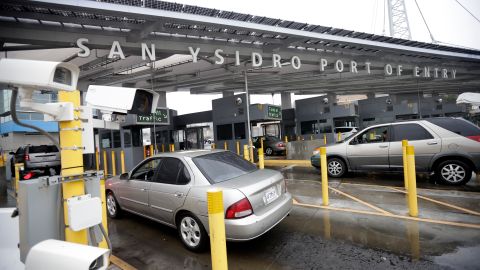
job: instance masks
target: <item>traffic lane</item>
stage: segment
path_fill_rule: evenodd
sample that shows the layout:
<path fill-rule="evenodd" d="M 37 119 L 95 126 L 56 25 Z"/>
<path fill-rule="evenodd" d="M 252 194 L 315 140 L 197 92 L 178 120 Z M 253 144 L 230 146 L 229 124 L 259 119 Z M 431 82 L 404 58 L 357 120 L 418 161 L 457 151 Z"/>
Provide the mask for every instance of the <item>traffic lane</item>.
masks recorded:
<path fill-rule="evenodd" d="M 432 259 L 431 254 L 420 255 L 418 260 L 410 255 L 407 244 L 398 245 L 398 239 L 404 239 L 405 228 L 398 228 L 402 223 L 387 220 L 388 224 L 375 222 L 379 217 L 366 217 L 356 214 L 331 212 L 327 210 L 301 207 L 296 206 L 288 217 L 270 231 L 259 238 L 246 242 L 227 242 L 227 248 L 229 269 L 297 269 L 340 268 L 355 269 L 359 268 L 372 269 L 403 269 L 407 268 L 418 269 L 442 269 Z M 211 259 L 209 250 L 200 254 L 191 252 L 184 248 L 177 236 L 176 230 L 147 219 L 127 213 L 123 218 L 115 220 L 109 218 L 109 232 L 113 247 L 113 254 L 139 269 L 211 269 Z M 448 246 L 448 255 L 457 246 L 438 245 L 439 247 Z M 387 225 L 394 227 L 390 233 Z M 436 254 L 444 254 L 445 248 Z M 376 226 L 367 226 L 373 221 Z"/>
<path fill-rule="evenodd" d="M 403 174 L 399 173 L 369 173 L 359 172 L 357 173 L 348 173 L 345 177 L 339 178 L 329 178 L 329 183 L 343 183 L 362 184 L 381 185 L 403 187 L 404 185 L 404 181 Z M 473 174 L 471 180 L 466 185 L 460 186 L 449 186 L 435 183 L 434 176 L 430 176 L 425 174 L 417 174 L 417 188 L 444 190 L 480 192 L 480 175 Z M 288 166 L 286 167 L 270 167 L 273 169 L 281 171 L 286 179 L 307 180 L 320 180 L 320 171 L 312 167 Z"/>

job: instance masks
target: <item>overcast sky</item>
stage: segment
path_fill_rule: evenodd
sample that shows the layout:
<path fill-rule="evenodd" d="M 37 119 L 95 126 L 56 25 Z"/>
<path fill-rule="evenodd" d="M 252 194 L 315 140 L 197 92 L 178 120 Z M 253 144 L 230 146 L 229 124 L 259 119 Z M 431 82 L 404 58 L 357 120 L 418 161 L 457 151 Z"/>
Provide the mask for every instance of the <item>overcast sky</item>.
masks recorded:
<path fill-rule="evenodd" d="M 297 0 L 293 1 L 265 0 L 246 0 L 236 1 L 214 0 L 179 0 L 175 2 L 248 14 L 276 18 L 293 21 L 377 34 L 382 34 L 385 28 L 385 35 L 389 35 L 388 21 L 383 16 L 389 13 L 384 12 L 385 0 Z M 417 0 L 417 1 L 435 40 L 451 46 L 456 45 L 480 50 L 480 23 L 459 5 L 456 0 Z M 211 109 L 211 99 L 221 97 L 221 95 L 197 95 L 191 104 L 186 104 L 186 100 L 192 99 L 187 92 L 167 94 L 167 107 L 177 110 L 179 114 L 183 114 Z M 405 0 L 412 38 L 414 40 L 425 42 L 432 42 L 429 34 L 414 0 Z M 480 17 L 480 0 L 457 0 L 479 19 Z M 271 103 L 280 104 L 279 94 L 273 98 L 269 96 L 252 96 L 252 103 Z"/>

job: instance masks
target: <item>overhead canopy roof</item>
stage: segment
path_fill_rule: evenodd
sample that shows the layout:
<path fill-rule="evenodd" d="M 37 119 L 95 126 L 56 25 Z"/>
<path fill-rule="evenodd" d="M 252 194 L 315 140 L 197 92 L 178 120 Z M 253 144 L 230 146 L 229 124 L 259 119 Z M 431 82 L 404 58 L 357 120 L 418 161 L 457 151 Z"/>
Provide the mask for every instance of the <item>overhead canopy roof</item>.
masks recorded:
<path fill-rule="evenodd" d="M 153 87 L 160 90 L 173 91 L 180 89 L 189 90 L 193 93 L 209 93 L 225 91 L 242 91 L 244 83 L 243 71 L 248 70 L 249 89 L 254 93 L 268 93 L 288 91 L 304 94 L 333 92 L 341 93 L 435 91 L 448 92 L 479 91 L 480 82 L 480 51 L 432 44 L 309 24 L 154 0 L 105 0 L 101 1 L 55 0 L 21 1 L 5 0 L 0 3 L 0 43 L 5 51 L 32 49 L 76 47 L 77 38 L 87 38 L 89 49 L 95 49 L 88 58 L 79 58 L 75 53 L 63 60 L 79 65 L 82 71 L 80 85 L 135 83 L 139 87 Z M 152 64 L 141 59 L 141 42 L 148 44 L 155 44 L 157 61 Z M 106 58 L 114 40 L 118 41 L 127 58 L 123 60 Z M 257 52 L 263 56 L 263 66 L 254 68 L 251 64 L 251 52 Z M 431 78 L 415 77 L 415 66 L 430 68 Z M 221 48 L 227 61 L 221 65 L 215 64 L 214 51 Z M 188 47 L 200 48 L 199 61 L 193 64 Z M 272 67 L 272 52 L 282 56 L 282 68 Z M 294 55 L 301 59 L 302 65 L 300 69 L 293 68 L 290 61 Z M 333 66 L 337 59 L 343 60 L 345 70 L 341 74 Z M 320 58 L 327 59 L 328 65 L 324 72 L 319 69 Z M 393 76 L 385 76 L 385 64 L 391 64 Z M 397 64 L 403 66 L 403 76 L 395 76 Z M 358 66 L 358 73 L 350 72 L 352 59 Z M 434 67 L 440 69 L 440 78 L 433 78 Z M 442 78 L 442 68 L 448 69 L 449 79 Z M 242 65 L 235 65 L 235 54 L 237 50 Z M 371 73 L 367 74 L 367 62 L 371 64 Z M 9 43 L 26 44 L 22 46 L 10 46 Z M 456 79 L 451 78 L 453 69 L 456 73 Z"/>

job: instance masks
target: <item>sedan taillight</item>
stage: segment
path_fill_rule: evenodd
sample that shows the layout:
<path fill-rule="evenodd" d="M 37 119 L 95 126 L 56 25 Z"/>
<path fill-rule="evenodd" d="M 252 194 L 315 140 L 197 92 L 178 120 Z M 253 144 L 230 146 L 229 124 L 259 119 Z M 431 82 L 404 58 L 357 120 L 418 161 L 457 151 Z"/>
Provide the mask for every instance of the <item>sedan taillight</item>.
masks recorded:
<path fill-rule="evenodd" d="M 468 136 L 466 137 L 475 141 L 480 142 L 480 135 L 476 136 Z"/>
<path fill-rule="evenodd" d="M 283 142 L 279 142 L 278 144 L 277 142 L 277 147 L 285 147 L 285 144 Z"/>
<path fill-rule="evenodd" d="M 229 207 L 228 208 L 226 212 L 226 219 L 236 219 L 245 217 L 251 215 L 253 212 L 252 206 L 247 198 L 245 198 L 233 204 Z"/>

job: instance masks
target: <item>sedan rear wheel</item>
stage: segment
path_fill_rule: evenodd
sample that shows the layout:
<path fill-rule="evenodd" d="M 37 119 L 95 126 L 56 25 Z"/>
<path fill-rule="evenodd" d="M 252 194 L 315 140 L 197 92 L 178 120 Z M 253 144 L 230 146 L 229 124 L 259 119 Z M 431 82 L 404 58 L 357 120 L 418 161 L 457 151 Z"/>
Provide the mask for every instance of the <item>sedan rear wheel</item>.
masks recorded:
<path fill-rule="evenodd" d="M 271 147 L 267 147 L 265 150 L 265 154 L 268 156 L 272 155 L 273 153 L 273 149 Z"/>
<path fill-rule="evenodd" d="M 462 185 L 469 181 L 471 177 L 472 173 L 472 169 L 468 165 L 461 161 L 455 160 L 449 160 L 441 163 L 437 168 L 437 174 L 441 182 L 448 185 Z"/>
<path fill-rule="evenodd" d="M 337 178 L 341 177 L 346 174 L 347 169 L 345 164 L 341 159 L 337 158 L 332 158 L 327 160 L 327 167 L 328 175 L 331 177 Z"/>
<path fill-rule="evenodd" d="M 208 239 L 208 236 L 201 222 L 194 216 L 190 214 L 184 214 L 180 219 L 180 221 L 177 226 L 178 232 L 183 243 L 188 249 L 196 252 L 200 251 L 204 249 Z"/>

